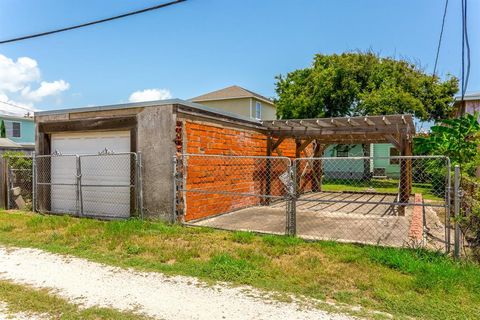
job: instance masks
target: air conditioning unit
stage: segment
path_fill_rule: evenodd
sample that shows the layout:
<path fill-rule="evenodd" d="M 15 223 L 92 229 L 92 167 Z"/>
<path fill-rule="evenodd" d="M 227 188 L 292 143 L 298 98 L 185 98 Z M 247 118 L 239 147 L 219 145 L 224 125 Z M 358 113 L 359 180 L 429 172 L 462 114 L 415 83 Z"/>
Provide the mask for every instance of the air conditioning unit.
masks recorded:
<path fill-rule="evenodd" d="M 373 173 L 373 177 L 376 178 L 386 178 L 386 168 L 374 168 Z"/>

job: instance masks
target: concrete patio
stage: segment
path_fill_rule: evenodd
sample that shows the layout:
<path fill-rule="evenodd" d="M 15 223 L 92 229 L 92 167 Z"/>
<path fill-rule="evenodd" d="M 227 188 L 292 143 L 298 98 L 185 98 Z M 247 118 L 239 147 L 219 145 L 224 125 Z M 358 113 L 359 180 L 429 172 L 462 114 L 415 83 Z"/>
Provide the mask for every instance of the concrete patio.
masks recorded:
<path fill-rule="evenodd" d="M 413 206 L 408 206 L 405 211 L 405 216 L 397 216 L 395 207 L 388 203 L 395 202 L 396 195 L 353 193 L 324 192 L 306 194 L 300 197 L 297 202 L 297 235 L 302 238 L 316 240 L 329 240 L 400 247 L 406 245 L 409 240 L 408 235 Z M 209 218 L 196 221 L 190 221 L 189 224 L 197 226 L 205 226 L 229 230 L 236 230 L 275 234 L 285 234 L 286 224 L 286 202 L 282 201 L 268 206 L 256 206 L 238 210 Z M 382 203 L 362 203 L 360 202 L 377 202 Z"/>

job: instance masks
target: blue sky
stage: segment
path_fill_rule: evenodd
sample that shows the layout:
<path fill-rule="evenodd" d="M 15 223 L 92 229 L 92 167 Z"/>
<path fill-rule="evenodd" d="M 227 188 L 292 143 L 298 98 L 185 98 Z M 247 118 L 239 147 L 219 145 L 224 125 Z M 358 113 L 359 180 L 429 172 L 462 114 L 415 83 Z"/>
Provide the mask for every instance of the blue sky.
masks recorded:
<path fill-rule="evenodd" d="M 237 84 L 270 97 L 275 95 L 274 88 L 275 76 L 310 64 L 315 53 L 340 53 L 345 51 L 372 49 L 386 56 L 406 57 L 420 62 L 428 71 L 432 72 L 444 1 L 437 0 L 404 0 L 400 1 L 364 0 L 343 0 L 331 1 L 309 0 L 190 0 L 179 5 L 129 18 L 69 32 L 0 46 L 0 54 L 11 73 L 15 67 L 34 74 L 29 75 L 13 73 L 22 78 L 10 88 L 3 88 L 3 97 L 12 102 L 45 110 L 72 107 L 128 102 L 131 93 L 148 89 L 167 89 L 172 97 L 185 99 L 230 85 Z M 88 0 L 76 1 L 54 0 L 0 0 L 0 40 L 71 25 L 157 4 L 160 0 Z M 443 77 L 448 73 L 460 75 L 461 15 L 459 1 L 450 1 L 438 71 Z M 469 91 L 480 90 L 479 56 L 480 0 L 469 1 L 470 22 L 469 27 L 473 61 Z M 20 56 L 32 59 L 17 63 Z"/>

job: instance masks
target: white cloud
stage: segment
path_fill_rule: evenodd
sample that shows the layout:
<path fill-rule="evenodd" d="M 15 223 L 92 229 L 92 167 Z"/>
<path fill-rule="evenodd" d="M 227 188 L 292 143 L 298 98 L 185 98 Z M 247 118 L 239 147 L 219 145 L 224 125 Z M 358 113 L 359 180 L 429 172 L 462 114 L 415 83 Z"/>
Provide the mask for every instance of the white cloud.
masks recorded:
<path fill-rule="evenodd" d="M 27 57 L 23 57 L 19 58 L 15 61 L 5 56 L 0 54 L 0 92 L 3 91 L 16 92 L 22 90 L 28 83 L 38 81 L 40 80 L 40 71 L 36 61 L 32 59 Z"/>
<path fill-rule="evenodd" d="M 52 82 L 48 82 L 42 81 L 39 88 L 35 90 L 31 90 L 30 86 L 25 87 L 21 92 L 22 97 L 26 98 L 28 100 L 37 102 L 42 100 L 44 97 L 56 95 L 63 91 L 69 89 L 70 85 L 63 80 L 57 80 Z"/>
<path fill-rule="evenodd" d="M 147 101 L 162 100 L 169 99 L 173 98 L 171 92 L 167 89 L 147 89 L 140 91 L 136 91 L 131 94 L 129 98 L 129 102 L 139 102 Z"/>
<path fill-rule="evenodd" d="M 0 103 L 0 112 L 16 114 L 22 115 L 26 113 L 22 108 L 26 108 L 30 110 L 34 110 L 34 103 L 42 101 L 45 98 L 57 95 L 63 91 L 68 90 L 70 86 L 69 83 L 63 80 L 57 80 L 50 82 L 42 81 L 41 74 L 37 61 L 28 57 L 19 57 L 16 61 L 0 54 L 0 101 L 6 102 L 12 104 L 22 107 L 18 108 L 4 103 Z"/>

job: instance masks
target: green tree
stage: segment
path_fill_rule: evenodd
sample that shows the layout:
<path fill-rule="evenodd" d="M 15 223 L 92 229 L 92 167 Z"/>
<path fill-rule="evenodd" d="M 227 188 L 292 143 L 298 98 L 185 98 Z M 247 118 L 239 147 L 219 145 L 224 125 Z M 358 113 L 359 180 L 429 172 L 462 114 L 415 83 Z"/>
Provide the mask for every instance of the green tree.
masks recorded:
<path fill-rule="evenodd" d="M 329 55 L 317 54 L 311 67 L 293 71 L 284 76 L 280 75 L 276 77 L 276 90 L 278 97 L 276 101 L 278 118 L 306 118 L 366 115 L 399 114 L 410 113 L 422 120 L 438 120 L 447 116 L 451 111 L 454 94 L 458 91 L 458 79 L 450 75 L 444 82 L 439 77 L 428 74 L 418 66 L 405 60 L 398 60 L 391 58 L 383 58 L 372 52 L 359 52 Z"/>
<path fill-rule="evenodd" d="M 1 120 L 0 125 L 0 138 L 6 138 L 6 130 L 4 120 Z"/>
<path fill-rule="evenodd" d="M 431 132 L 427 135 L 414 138 L 414 149 L 416 154 L 433 155 L 444 155 L 449 157 L 453 165 L 458 164 L 463 166 L 464 171 L 466 170 L 468 174 L 473 175 L 476 168 L 479 164 L 479 153 L 478 149 L 480 145 L 480 125 L 478 121 L 479 113 L 473 115 L 467 114 L 459 118 L 440 120 L 437 125 L 431 127 Z"/>

